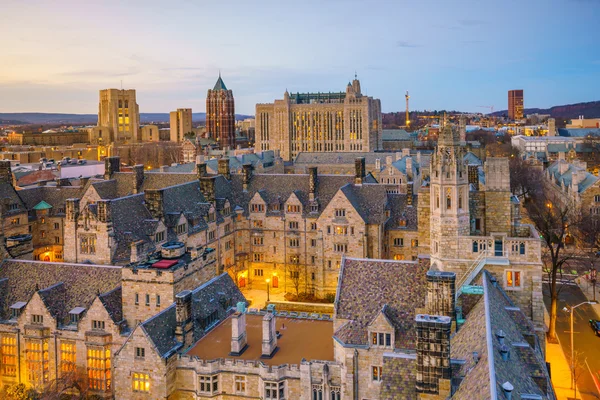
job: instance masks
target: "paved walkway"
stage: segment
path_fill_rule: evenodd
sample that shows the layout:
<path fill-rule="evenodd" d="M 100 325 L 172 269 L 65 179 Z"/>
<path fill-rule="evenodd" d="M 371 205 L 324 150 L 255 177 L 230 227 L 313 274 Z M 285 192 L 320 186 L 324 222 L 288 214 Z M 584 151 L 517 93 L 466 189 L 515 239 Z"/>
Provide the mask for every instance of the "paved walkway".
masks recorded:
<path fill-rule="evenodd" d="M 266 307 L 267 297 L 267 293 L 266 289 L 242 289 L 242 292 L 244 295 L 251 303 L 249 307 L 261 309 Z M 283 291 L 275 292 L 276 293 L 270 292 L 269 295 L 269 299 L 272 301 L 285 301 Z"/>
<path fill-rule="evenodd" d="M 552 383 L 554 387 L 557 398 L 557 400 L 565 400 L 573 398 L 574 392 L 571 388 L 571 374 L 569 365 L 562 348 L 560 344 L 546 343 L 546 361 L 551 364 Z M 581 398 L 578 390 L 577 395 L 577 399 Z"/>

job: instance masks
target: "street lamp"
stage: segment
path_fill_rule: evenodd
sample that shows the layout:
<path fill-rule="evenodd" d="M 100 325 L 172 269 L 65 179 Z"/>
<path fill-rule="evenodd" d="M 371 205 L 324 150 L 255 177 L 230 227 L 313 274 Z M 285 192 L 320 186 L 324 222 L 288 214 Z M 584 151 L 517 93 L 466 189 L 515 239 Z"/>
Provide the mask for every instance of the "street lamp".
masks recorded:
<path fill-rule="evenodd" d="M 268 278 L 264 281 L 266 281 L 267 289 L 267 302 L 271 301 L 270 300 L 270 286 L 269 288 L 270 279 Z"/>
<path fill-rule="evenodd" d="M 599 304 L 595 301 L 586 301 L 574 306 L 566 307 L 562 308 L 564 312 L 570 313 L 570 331 L 571 353 L 571 374 L 572 372 L 571 381 L 571 386 L 575 391 L 574 397 L 576 397 L 576 389 L 574 379 L 575 381 L 574 360 L 574 338 L 573 334 L 574 330 L 573 325 L 573 318 L 574 310 L 579 307 L 586 304 Z"/>

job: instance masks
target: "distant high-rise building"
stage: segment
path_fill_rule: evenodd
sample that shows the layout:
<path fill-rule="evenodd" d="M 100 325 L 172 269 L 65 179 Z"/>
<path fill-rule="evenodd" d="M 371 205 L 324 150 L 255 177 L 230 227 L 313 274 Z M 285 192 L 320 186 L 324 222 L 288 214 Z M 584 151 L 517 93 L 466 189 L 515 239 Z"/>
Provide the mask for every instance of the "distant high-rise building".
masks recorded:
<path fill-rule="evenodd" d="M 508 93 L 508 116 L 510 120 L 519 120 L 523 118 L 524 114 L 524 97 L 523 90 L 510 90 Z"/>
<path fill-rule="evenodd" d="M 293 160 L 300 152 L 371 152 L 382 148 L 382 121 L 380 100 L 361 94 L 360 81 L 356 78 L 348 84 L 345 92 L 294 93 L 290 94 L 286 91 L 282 100 L 276 100 L 272 103 L 256 105 L 256 151 L 279 150 L 282 158 L 287 161 Z"/>
<path fill-rule="evenodd" d="M 184 135 L 192 131 L 192 109 L 188 108 L 181 109 L 177 109 L 177 111 L 170 112 L 170 140 L 174 142 L 182 142 L 184 139 Z"/>
<path fill-rule="evenodd" d="M 115 142 L 120 143 L 130 143 L 140 141 L 139 132 L 139 108 L 136 102 L 136 93 L 134 89 L 125 90 L 121 89 L 106 89 L 100 90 L 99 97 L 98 127 L 106 128 L 94 131 L 104 132 L 105 137 L 102 137 L 102 142 L 106 144 Z"/>
<path fill-rule="evenodd" d="M 235 112 L 234 99 L 232 90 L 228 90 L 219 73 L 219 77 L 213 89 L 208 91 L 206 102 L 206 120 L 207 136 L 216 139 L 221 148 L 229 147 L 235 149 Z"/>

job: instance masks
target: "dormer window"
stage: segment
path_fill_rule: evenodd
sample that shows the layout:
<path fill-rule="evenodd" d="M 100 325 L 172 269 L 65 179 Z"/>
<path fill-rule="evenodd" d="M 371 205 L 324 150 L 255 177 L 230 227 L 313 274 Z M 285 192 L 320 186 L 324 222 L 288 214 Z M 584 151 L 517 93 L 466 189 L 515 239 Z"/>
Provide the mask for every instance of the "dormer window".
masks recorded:
<path fill-rule="evenodd" d="M 227 216 L 228 215 L 231 213 L 231 209 L 230 206 L 226 206 L 223 210 L 223 215 Z"/>
<path fill-rule="evenodd" d="M 158 231 L 155 235 L 155 242 L 157 243 L 161 242 L 165 240 L 165 232 L 163 231 L 159 232 Z"/>
<path fill-rule="evenodd" d="M 288 205 L 287 206 L 287 212 L 290 213 L 299 213 L 301 212 L 301 208 L 300 205 L 296 205 L 290 204 Z"/>
<path fill-rule="evenodd" d="M 251 207 L 251 212 L 257 213 L 261 213 L 265 211 L 265 207 L 264 204 L 252 204 Z"/>
<path fill-rule="evenodd" d="M 210 212 L 208 215 L 208 220 L 209 224 L 210 222 L 214 222 L 216 220 L 215 213 L 216 212 Z"/>
<path fill-rule="evenodd" d="M 77 324 L 79 321 L 85 310 L 85 308 L 81 307 L 76 307 L 69 312 L 70 322 L 72 324 Z"/>
<path fill-rule="evenodd" d="M 16 320 L 21 314 L 26 304 L 26 302 L 17 302 L 10 306 L 11 314 L 11 319 Z"/>
<path fill-rule="evenodd" d="M 31 322 L 32 324 L 37 325 L 43 325 L 43 315 L 33 314 L 32 313 Z"/>
<path fill-rule="evenodd" d="M 346 215 L 346 210 L 344 209 L 336 209 L 335 212 L 335 216 L 338 217 L 345 217 Z"/>
<path fill-rule="evenodd" d="M 371 344 L 374 346 L 380 346 L 391 347 L 391 333 L 376 332 L 372 332 L 371 335 Z"/>

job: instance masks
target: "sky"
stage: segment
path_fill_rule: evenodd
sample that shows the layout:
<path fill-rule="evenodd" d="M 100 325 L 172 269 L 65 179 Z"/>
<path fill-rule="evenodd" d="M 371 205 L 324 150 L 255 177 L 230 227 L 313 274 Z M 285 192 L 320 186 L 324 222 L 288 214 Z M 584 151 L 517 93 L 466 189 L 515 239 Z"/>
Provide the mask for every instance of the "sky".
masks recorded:
<path fill-rule="evenodd" d="M 268 0 L 72 1 L 0 0 L 0 112 L 39 112 L 98 113 L 98 90 L 106 88 L 136 88 L 140 112 L 166 112 L 179 108 L 192 108 L 194 112 L 204 112 L 206 91 L 213 87 L 220 71 L 227 88 L 233 90 L 238 114 L 254 114 L 255 105 L 283 98 L 284 90 L 306 92 L 343 91 L 356 72 L 364 94 L 380 99 L 385 112 L 405 110 L 404 91 L 410 91 L 411 109 L 486 112 L 486 105 L 498 110 L 507 109 L 507 90 L 524 89 L 526 107 L 545 107 L 600 99 L 600 0 L 411 0 L 332 0 L 272 1 Z"/>

